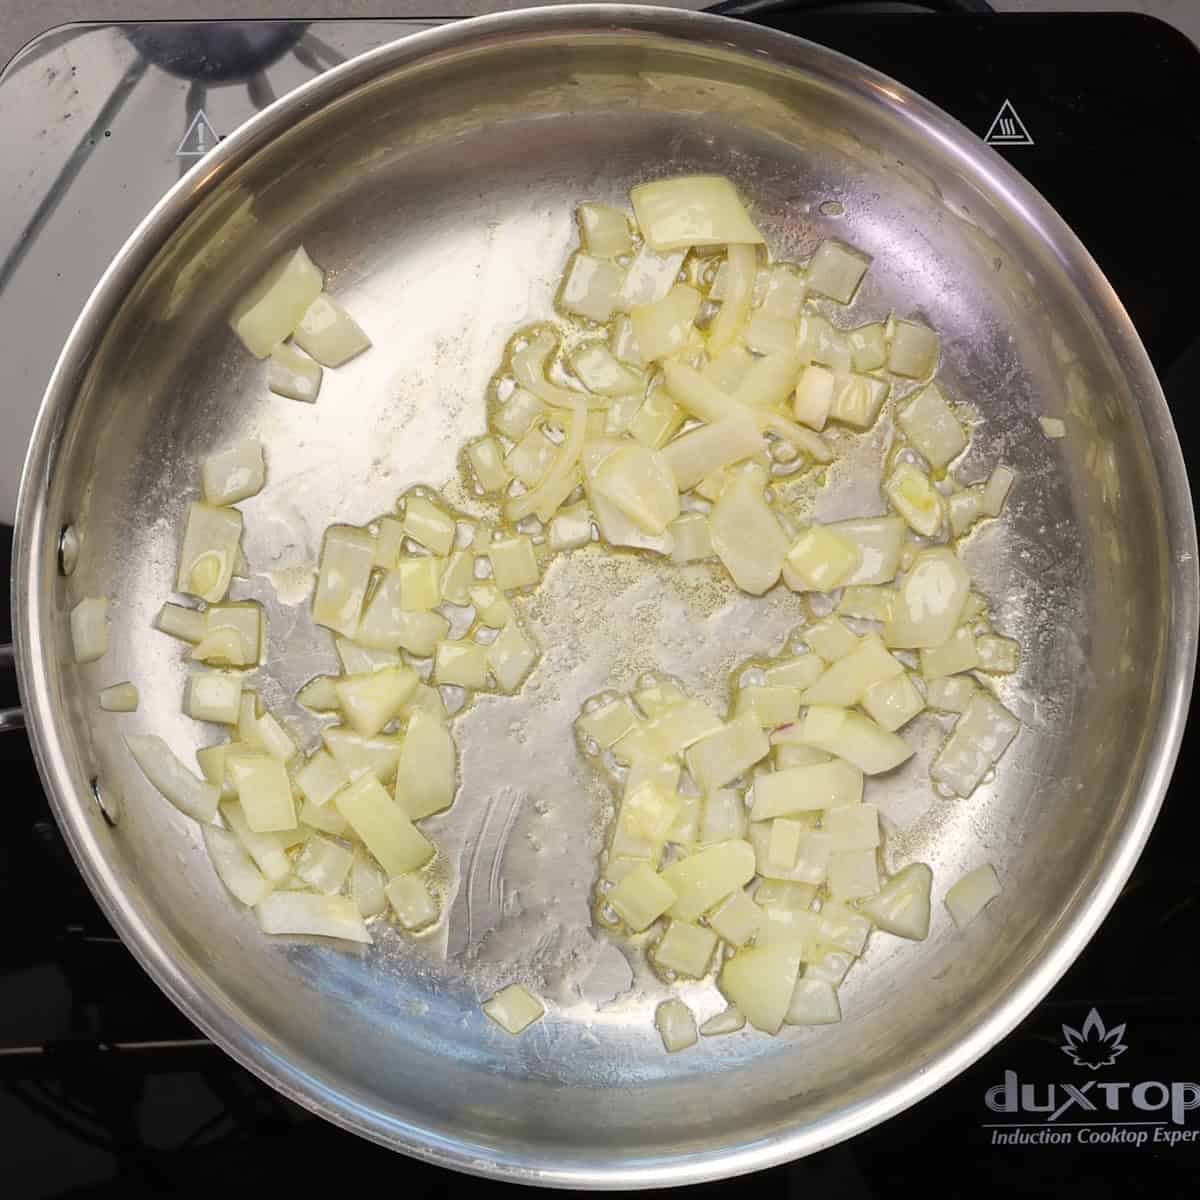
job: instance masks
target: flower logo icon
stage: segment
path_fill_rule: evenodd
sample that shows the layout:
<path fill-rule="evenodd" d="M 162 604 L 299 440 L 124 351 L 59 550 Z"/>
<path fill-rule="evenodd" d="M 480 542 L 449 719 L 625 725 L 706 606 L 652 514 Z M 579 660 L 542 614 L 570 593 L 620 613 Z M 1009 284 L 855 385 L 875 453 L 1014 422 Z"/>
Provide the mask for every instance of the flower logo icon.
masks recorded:
<path fill-rule="evenodd" d="M 1061 1027 L 1066 1042 L 1060 1047 L 1075 1065 L 1092 1069 L 1096 1069 L 1113 1065 L 1118 1057 L 1129 1048 L 1122 1041 L 1126 1028 L 1124 1022 L 1108 1031 L 1097 1011 L 1094 1007 L 1088 1014 L 1080 1031 L 1065 1024 Z"/>

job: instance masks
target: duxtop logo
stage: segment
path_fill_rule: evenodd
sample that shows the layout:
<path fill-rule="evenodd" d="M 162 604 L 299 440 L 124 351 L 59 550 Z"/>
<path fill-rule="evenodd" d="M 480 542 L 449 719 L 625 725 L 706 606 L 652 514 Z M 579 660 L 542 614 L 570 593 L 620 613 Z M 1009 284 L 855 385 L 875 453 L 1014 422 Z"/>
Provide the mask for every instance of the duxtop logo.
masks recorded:
<path fill-rule="evenodd" d="M 1076 1066 L 1098 1069 L 1114 1065 L 1117 1058 L 1129 1048 L 1122 1041 L 1127 1026 L 1123 1023 L 1107 1031 L 1096 1009 L 1092 1008 L 1078 1031 L 1065 1023 L 1061 1027 L 1066 1042 L 1060 1048 Z"/>
<path fill-rule="evenodd" d="M 986 1124 L 993 1145 L 1144 1145 L 1174 1146 L 1200 1143 L 1200 1128 L 1188 1128 L 1193 1111 L 1200 1109 L 1200 1084 L 1194 1081 L 1116 1080 L 1106 1076 L 1055 1082 L 1022 1080 L 1014 1070 L 1004 1070 L 1003 1082 L 988 1088 L 984 1098 L 987 1109 L 1008 1119 Z M 1075 1066 L 1093 1073 L 1110 1069 L 1127 1050 L 1125 1022 L 1108 1029 L 1098 1011 L 1092 1007 L 1079 1027 L 1062 1024 L 1063 1043 L 1059 1048 Z"/>

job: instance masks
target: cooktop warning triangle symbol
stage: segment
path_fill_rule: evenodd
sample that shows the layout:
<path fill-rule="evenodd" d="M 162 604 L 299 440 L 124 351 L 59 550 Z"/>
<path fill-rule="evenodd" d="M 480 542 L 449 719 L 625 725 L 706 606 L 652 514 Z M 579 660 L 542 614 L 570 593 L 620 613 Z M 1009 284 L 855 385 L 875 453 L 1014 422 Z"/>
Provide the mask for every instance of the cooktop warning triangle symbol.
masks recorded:
<path fill-rule="evenodd" d="M 203 110 L 198 110 L 189 125 L 176 151 L 176 155 L 182 157 L 200 157 L 216 146 L 219 140 Z"/>
<path fill-rule="evenodd" d="M 1032 146 L 1034 142 L 1027 129 L 1010 100 L 1005 99 L 985 136 L 985 143 L 995 146 Z"/>

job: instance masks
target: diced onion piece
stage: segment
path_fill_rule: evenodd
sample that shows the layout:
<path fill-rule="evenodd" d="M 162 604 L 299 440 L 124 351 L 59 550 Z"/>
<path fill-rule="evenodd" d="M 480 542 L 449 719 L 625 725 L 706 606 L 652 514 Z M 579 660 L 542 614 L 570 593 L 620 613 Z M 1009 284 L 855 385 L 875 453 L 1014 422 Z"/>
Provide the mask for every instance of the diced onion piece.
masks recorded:
<path fill-rule="evenodd" d="M 131 736 L 124 738 L 127 747 L 149 782 L 167 799 L 185 814 L 203 823 L 211 823 L 216 813 L 219 799 L 219 789 L 211 784 L 198 779 L 180 762 L 161 738 L 151 735 Z"/>
<path fill-rule="evenodd" d="M 863 792 L 863 772 L 851 763 L 835 760 L 794 767 L 757 776 L 754 785 L 754 802 L 750 817 L 755 822 L 806 812 L 860 805 Z"/>
<path fill-rule="evenodd" d="M 639 445 L 626 445 L 607 456 L 592 476 L 592 487 L 597 494 L 610 501 L 645 532 L 652 535 L 661 534 L 679 514 L 678 490 L 667 460 L 663 454 Z"/>
<path fill-rule="evenodd" d="M 873 585 L 887 583 L 894 579 L 898 572 L 906 525 L 901 517 L 877 517 L 834 522 L 824 527 L 857 546 L 860 554 L 860 566 L 842 581 L 842 587 Z"/>
<path fill-rule="evenodd" d="M 139 702 L 139 693 L 135 685 L 130 682 L 122 682 L 102 689 L 99 694 L 99 704 L 102 710 L 112 712 L 132 712 L 137 710 Z"/>
<path fill-rule="evenodd" d="M 773 685 L 806 688 L 816 681 L 825 668 L 825 662 L 815 653 L 802 655 L 773 663 L 765 672 L 766 683 Z"/>
<path fill-rule="evenodd" d="M 869 428 L 876 420 L 889 391 L 889 387 L 886 381 L 875 376 L 850 374 L 835 390 L 830 410 L 830 418 L 860 429 Z"/>
<path fill-rule="evenodd" d="M 969 676 L 958 676 L 932 680 L 928 685 L 926 691 L 926 702 L 930 708 L 939 711 L 960 713 L 964 712 L 977 688 L 975 683 Z"/>
<path fill-rule="evenodd" d="M 770 745 L 765 734 L 754 717 L 748 714 L 735 718 L 723 727 L 689 747 L 685 756 L 689 770 L 703 791 L 709 792 L 724 786 L 767 755 Z"/>
<path fill-rule="evenodd" d="M 933 782 L 947 786 L 964 798 L 972 793 L 987 772 L 1005 751 L 1020 728 L 1018 720 L 990 695 L 976 688 L 957 722 L 953 733 L 934 760 L 930 772 Z"/>
<path fill-rule="evenodd" d="M 504 461 L 503 451 L 495 438 L 489 435 L 467 444 L 466 456 L 482 490 L 486 492 L 497 492 L 507 485 L 511 477 Z"/>
<path fill-rule="evenodd" d="M 322 366 L 289 343 L 282 343 L 271 349 L 268 373 L 268 390 L 285 398 L 307 403 L 316 403 L 322 383 L 323 373 Z"/>
<path fill-rule="evenodd" d="M 806 278 L 808 289 L 842 304 L 850 304 L 870 264 L 868 257 L 836 240 L 827 240 L 821 243 L 806 269 Z"/>
<path fill-rule="evenodd" d="M 442 571 L 440 583 L 440 593 L 443 600 L 456 605 L 464 606 L 469 604 L 469 592 L 475 581 L 475 555 L 470 548 L 452 552 L 446 562 Z"/>
<path fill-rule="evenodd" d="M 230 505 L 260 492 L 265 482 L 265 468 L 261 443 L 248 438 L 223 452 L 207 457 L 202 464 L 202 483 L 205 502 L 214 505 Z"/>
<path fill-rule="evenodd" d="M 309 306 L 321 292 L 323 285 L 323 272 L 312 262 L 303 247 L 298 247 L 277 260 L 262 278 L 235 306 L 230 318 L 231 327 L 251 353 L 261 359 L 267 357 L 276 346 L 292 334 Z"/>
<path fill-rule="evenodd" d="M 860 644 L 860 640 L 841 619 L 834 615 L 817 621 L 802 630 L 801 637 L 814 653 L 830 663 L 834 662 L 853 652 Z"/>
<path fill-rule="evenodd" d="M 869 372 L 877 370 L 885 365 L 889 353 L 885 329 L 883 323 L 873 323 L 848 332 L 846 338 L 851 353 L 853 369 L 858 372 Z"/>
<path fill-rule="evenodd" d="M 796 868 L 801 844 L 801 838 L 807 831 L 807 826 L 797 821 L 785 818 L 780 818 L 771 822 L 767 851 L 768 858 L 772 866 L 791 872 Z"/>
<path fill-rule="evenodd" d="M 879 890 L 878 867 L 875 849 L 835 851 L 830 854 L 828 865 L 828 882 L 830 893 L 834 899 L 843 901 L 854 900 L 875 894 Z"/>
<path fill-rule="evenodd" d="M 495 539 L 488 547 L 486 552 L 492 567 L 494 585 L 502 591 L 516 590 L 532 586 L 539 581 L 539 570 L 531 539 L 524 534 Z"/>
<path fill-rule="evenodd" d="M 741 688 L 736 692 L 734 716 L 752 715 L 762 727 L 770 729 L 793 720 L 797 717 L 800 701 L 800 689 L 784 685 L 758 685 Z"/>
<path fill-rule="evenodd" d="M 867 717 L 842 708 L 814 706 L 806 711 L 801 727 L 801 736 L 804 743 L 815 746 L 851 763 L 868 775 L 883 773 L 897 766 L 913 755 L 913 749 L 895 734 L 884 730 Z"/>
<path fill-rule="evenodd" d="M 402 874 L 392 879 L 385 888 L 385 894 L 402 927 L 411 932 L 426 928 L 438 919 L 439 907 L 423 879 L 416 874 Z"/>
<path fill-rule="evenodd" d="M 978 666 L 980 661 L 975 638 L 971 631 L 964 626 L 959 626 L 947 641 L 936 647 L 924 648 L 919 651 L 922 677 L 929 680 L 968 671 Z"/>
<path fill-rule="evenodd" d="M 362 774 L 335 797 L 334 803 L 367 848 L 389 875 L 399 875 L 417 870 L 433 857 L 435 849 L 372 774 Z"/>
<path fill-rule="evenodd" d="M 202 837 L 216 873 L 224 885 L 237 900 L 246 906 L 253 907 L 271 893 L 272 885 L 260 872 L 235 835 L 229 831 L 205 824 L 202 828 Z"/>
<path fill-rule="evenodd" d="M 783 740 L 773 743 L 772 757 L 776 771 L 784 771 L 794 767 L 816 765 L 832 761 L 832 756 L 815 748 L 792 742 L 786 740 L 787 733 L 799 726 L 791 725 L 784 728 L 782 732 Z M 781 735 L 781 730 L 772 734 L 772 740 Z"/>
<path fill-rule="evenodd" d="M 70 628 L 74 660 L 81 664 L 97 661 L 107 653 L 109 640 L 108 617 L 109 600 L 105 597 L 86 597 L 73 607 L 70 614 Z"/>
<path fill-rule="evenodd" d="M 247 825 L 252 832 L 261 833 L 290 830 L 296 827 L 297 821 L 295 806 L 289 779 L 284 764 L 270 754 L 240 754 L 226 761 Z"/>
<path fill-rule="evenodd" d="M 750 310 L 757 271 L 757 255 L 753 245 L 730 245 L 727 252 L 727 271 L 724 298 L 719 311 L 710 328 L 708 346 L 712 354 L 719 354 L 733 344 L 742 330 Z"/>
<path fill-rule="evenodd" d="M 247 721 L 246 705 L 247 695 L 244 691 L 242 715 L 239 719 L 239 738 L 253 746 L 261 747 L 265 752 L 282 763 L 287 763 L 299 752 L 296 743 L 273 714 L 266 712 Z"/>
<path fill-rule="evenodd" d="M 858 911 L 868 917 L 876 927 L 898 936 L 917 941 L 923 941 L 928 935 L 930 920 L 930 894 L 932 882 L 932 871 L 925 863 L 912 863 L 893 876 L 876 894 L 859 900 L 856 906 Z"/>
<path fill-rule="evenodd" d="M 363 674 L 344 677 L 335 684 L 340 707 L 350 725 L 361 735 L 370 737 L 380 732 L 384 726 L 398 715 L 402 706 L 412 694 L 418 682 L 416 671 L 406 666 L 394 666 Z"/>
<path fill-rule="evenodd" d="M 154 622 L 155 628 L 175 638 L 195 644 L 203 640 L 207 632 L 207 624 L 205 612 L 166 602 L 157 615 Z"/>
<path fill-rule="evenodd" d="M 518 387 L 509 398 L 493 415 L 492 421 L 499 433 L 515 442 L 522 438 L 545 411 L 545 407 L 540 399 L 531 392 Z M 539 358 L 536 366 L 532 368 L 534 375 L 545 382 L 541 373 L 541 361 Z M 527 365 L 526 351 L 514 356 L 514 364 L 520 362 Z"/>
<path fill-rule="evenodd" d="M 842 1016 L 836 988 L 829 983 L 820 979 L 799 978 L 797 982 L 784 1020 L 788 1025 L 809 1026 L 839 1023 Z"/>
<path fill-rule="evenodd" d="M 793 590 L 829 591 L 837 587 L 858 569 L 862 558 L 858 548 L 828 527 L 814 525 L 804 530 L 789 550 L 786 557 L 787 576 L 786 581 Z"/>
<path fill-rule="evenodd" d="M 732 183 L 722 176 L 695 175 L 634 186 L 630 193 L 637 224 L 649 245 L 660 251 L 727 244 L 762 243 L 765 239 L 755 226 Z"/>
<path fill-rule="evenodd" d="M 753 939 L 763 923 L 764 915 L 762 908 L 743 891 L 739 890 L 733 892 L 712 911 L 708 918 L 709 925 L 723 940 L 735 947 L 741 947 Z"/>
<path fill-rule="evenodd" d="M 943 468 L 967 447 L 967 435 L 936 383 L 930 383 L 916 394 L 897 414 L 896 421 L 911 443 L 934 468 Z"/>
<path fill-rule="evenodd" d="M 222 800 L 233 800 L 236 796 L 226 772 L 226 760 L 228 753 L 236 747 L 236 743 L 220 743 L 200 748 L 196 752 L 196 760 L 205 779 L 220 790 Z"/>
<path fill-rule="evenodd" d="M 697 512 L 685 512 L 668 526 L 668 535 L 672 537 L 673 547 L 671 553 L 672 561 L 680 564 L 694 562 L 712 558 L 714 554 L 708 520 L 705 515 Z"/>
<path fill-rule="evenodd" d="M 848 952 L 829 947 L 819 949 L 819 956 L 810 959 L 805 965 L 805 979 L 823 980 L 836 988 L 840 986 L 854 961 L 854 956 Z"/>
<path fill-rule="evenodd" d="M 831 848 L 829 836 L 818 830 L 810 830 L 801 836 L 794 865 L 789 868 L 782 866 L 770 857 L 771 824 L 761 822 L 750 825 L 749 839 L 755 852 L 757 871 L 763 878 L 816 885 L 823 882 L 826 876 Z"/>
<path fill-rule="evenodd" d="M 632 415 L 628 423 L 628 432 L 641 444 L 652 449 L 661 448 L 680 430 L 686 418 L 686 414 L 671 398 L 663 388 L 651 390 Z"/>
<path fill-rule="evenodd" d="M 653 303 L 634 307 L 630 314 L 633 331 L 644 359 L 649 363 L 674 355 L 685 348 L 702 300 L 700 293 L 686 284 L 675 284 L 663 299 Z"/>
<path fill-rule="evenodd" d="M 761 595 L 777 582 L 785 558 L 790 548 L 789 542 L 774 513 L 765 501 L 763 478 L 757 470 L 744 470 L 736 473 L 723 489 L 709 517 L 710 532 L 714 550 L 739 588 L 755 595 Z"/>
<path fill-rule="evenodd" d="M 1016 477 L 1014 471 L 1006 466 L 1000 465 L 994 469 L 983 490 L 980 500 L 980 509 L 984 515 L 992 517 L 999 516 Z"/>
<path fill-rule="evenodd" d="M 654 303 L 664 298 L 677 280 L 686 252 L 678 250 L 661 254 L 648 244 L 643 243 L 630 264 L 621 287 L 617 304 L 622 313 L 629 313 L 634 307 Z M 630 323 L 626 328 L 626 346 L 638 344 Z M 646 361 L 638 347 L 634 365 L 645 365 Z M 614 345 L 614 351 L 618 357 L 622 357 Z"/>
<path fill-rule="evenodd" d="M 1015 672 L 1020 665 L 1020 646 L 1014 639 L 990 635 L 984 635 L 976 639 L 979 669 L 987 673 L 1003 674 Z"/>
<path fill-rule="evenodd" d="M 503 989 L 481 1006 L 485 1014 L 508 1033 L 515 1036 L 545 1015 L 545 1008 L 541 1001 L 520 984 L 513 984 Z"/>
<path fill-rule="evenodd" d="M 651 779 L 642 779 L 632 786 L 627 785 L 620 811 L 619 824 L 623 831 L 640 841 L 650 844 L 662 843 L 681 812 L 682 799 L 676 792 L 668 792 Z"/>
<path fill-rule="evenodd" d="M 752 314 L 745 327 L 744 338 L 747 346 L 758 354 L 771 355 L 778 353 L 794 354 L 798 339 L 798 325 L 794 318 L 776 316 L 760 309 Z"/>
<path fill-rule="evenodd" d="M 242 678 L 213 672 L 192 675 L 189 681 L 185 706 L 185 710 L 192 719 L 232 725 L 237 724 L 243 684 Z"/>
<path fill-rule="evenodd" d="M 572 355 L 570 363 L 572 369 L 587 390 L 605 396 L 621 396 L 641 389 L 643 382 L 641 375 L 620 363 L 604 344 L 592 343 L 581 348 Z"/>
<path fill-rule="evenodd" d="M 817 885 L 764 879 L 760 881 L 755 894 L 755 901 L 761 908 L 777 907 L 800 911 L 810 910 L 817 893 Z"/>
<path fill-rule="evenodd" d="M 737 1032 L 745 1027 L 746 1019 L 738 1007 L 731 1004 L 727 1008 L 707 1019 L 700 1027 L 700 1034 L 705 1037 L 726 1035 Z"/>
<path fill-rule="evenodd" d="M 665 879 L 659 876 L 649 864 L 642 862 L 636 866 L 608 893 L 607 900 L 617 914 L 634 933 L 645 929 L 672 907 L 676 899 L 676 892 Z"/>
<path fill-rule="evenodd" d="M 686 921 L 672 920 L 667 923 L 667 929 L 651 951 L 651 957 L 661 967 L 688 978 L 702 978 L 707 972 L 717 944 L 717 935 L 710 929 Z"/>
<path fill-rule="evenodd" d="M 834 852 L 851 850 L 874 849 L 879 845 L 880 840 L 877 808 L 874 804 L 857 803 L 849 805 L 829 808 L 825 813 L 821 828 L 830 835 Z"/>
<path fill-rule="evenodd" d="M 793 414 L 796 420 L 818 431 L 824 429 L 831 412 L 836 382 L 835 374 L 827 368 L 811 363 L 802 369 L 793 397 Z"/>
<path fill-rule="evenodd" d="M 625 270 L 615 263 L 583 252 L 578 252 L 571 258 L 559 294 L 559 303 L 562 309 L 571 314 L 599 323 L 608 322 L 616 308 L 625 275 Z"/>
<path fill-rule="evenodd" d="M 934 331 L 922 324 L 901 320 L 895 322 L 887 364 L 888 368 L 892 373 L 909 378 L 920 379 L 932 375 L 936 366 L 940 350 L 940 338 Z"/>
<path fill-rule="evenodd" d="M 441 579 L 444 560 L 433 555 L 399 559 L 394 573 L 399 579 L 400 604 L 403 610 L 411 612 L 427 612 L 437 607 L 441 600 Z"/>
<path fill-rule="evenodd" d="M 237 602 L 212 605 L 205 611 L 206 637 L 191 654 L 192 659 L 203 661 L 218 661 L 222 659 L 230 665 L 239 666 L 257 664 L 260 659 L 266 624 L 265 612 L 257 602 Z"/>
<path fill-rule="evenodd" d="M 915 532 L 925 537 L 936 537 L 941 531 L 946 515 L 946 501 L 933 485 L 928 476 L 912 463 L 901 462 L 884 483 L 884 491 L 891 505 Z"/>
<path fill-rule="evenodd" d="M 590 511 L 586 503 L 580 502 L 566 509 L 560 510 L 553 518 L 550 523 L 547 536 L 549 547 L 556 553 L 577 549 L 589 544 L 592 539 L 592 524 Z"/>
<path fill-rule="evenodd" d="M 734 395 L 735 401 L 753 408 L 784 407 L 797 386 L 797 380 L 802 367 L 798 354 L 791 349 L 770 354 L 756 360 L 749 369 Z"/>
<path fill-rule="evenodd" d="M 778 1033 L 790 1006 L 801 964 L 801 951 L 793 945 L 777 944 L 742 949 L 724 964 L 720 978 L 720 989 L 757 1029 L 770 1034 Z"/>
<path fill-rule="evenodd" d="M 383 517 L 379 522 L 379 527 L 375 537 L 375 547 L 374 566 L 386 570 L 394 569 L 402 550 L 405 534 L 403 522 L 393 517 Z M 498 447 L 494 439 L 485 439 L 490 441 Z"/>
<path fill-rule="evenodd" d="M 298 815 L 299 823 L 334 837 L 344 837 L 349 833 L 349 826 L 335 806 L 326 804 L 323 808 L 316 805 L 306 798 L 302 802 Z"/>
<path fill-rule="evenodd" d="M 843 376 L 849 373 L 853 359 L 846 336 L 823 316 L 816 313 L 806 313 L 800 320 L 800 350 L 802 361 L 814 361 L 833 370 L 836 375 Z"/>
<path fill-rule="evenodd" d="M 962 536 L 981 516 L 980 503 L 983 488 L 976 486 L 951 494 L 946 501 L 951 532 L 954 537 Z"/>
<path fill-rule="evenodd" d="M 394 571 L 388 573 L 376 588 L 354 635 L 357 641 L 365 646 L 381 650 L 403 649 L 419 657 L 428 657 L 433 653 L 437 643 L 447 636 L 450 626 L 448 620 L 439 613 L 426 611 L 410 611 L 404 607 L 405 576 L 402 572 Z"/>
<path fill-rule="evenodd" d="M 761 312 L 776 318 L 795 320 L 801 313 L 807 289 L 806 282 L 793 266 L 779 262 L 766 271 L 766 284 L 760 306 Z"/>
<path fill-rule="evenodd" d="M 717 470 L 755 456 L 762 452 L 765 444 L 757 421 L 748 413 L 736 412 L 729 417 L 695 429 L 667 444 L 661 453 L 673 476 L 679 492 L 687 491 Z"/>
<path fill-rule="evenodd" d="M 630 253 L 634 247 L 628 219 L 624 213 L 610 206 L 598 203 L 585 203 L 576 208 L 576 216 L 580 229 L 582 245 L 588 253 L 601 258 L 613 258 Z"/>
<path fill-rule="evenodd" d="M 672 1053 L 685 1049 L 695 1044 L 698 1039 L 697 1028 L 693 1013 L 684 1002 L 676 998 L 672 998 L 658 1004 L 655 1015 L 655 1025 L 659 1032 L 667 1052 Z"/>
<path fill-rule="evenodd" d="M 327 367 L 338 367 L 369 348 L 372 341 L 338 301 L 322 292 L 308 306 L 293 333 L 293 341 L 316 361 Z"/>
<path fill-rule="evenodd" d="M 892 616 L 896 594 L 894 589 L 877 585 L 856 585 L 844 588 L 836 610 L 839 615 L 843 615 L 882 622 L 890 620 Z"/>
<path fill-rule="evenodd" d="M 402 738 L 395 736 L 381 735 L 371 738 L 365 738 L 349 729 L 339 726 L 322 729 L 321 735 L 327 749 L 350 776 L 354 778 L 364 773 L 370 773 L 382 782 L 386 782 L 394 776 L 402 750 Z"/>
<path fill-rule="evenodd" d="M 449 808 L 453 802 L 457 781 L 457 754 L 454 741 L 449 731 L 438 718 L 425 712 L 416 712 L 409 720 L 397 769 L 395 800 L 414 822 Z"/>
<path fill-rule="evenodd" d="M 938 646 L 951 636 L 960 619 L 970 589 L 970 577 L 965 567 L 951 549 L 938 547 L 918 553 L 899 591 L 892 620 L 885 625 L 883 636 L 887 646 L 914 649 Z"/>
<path fill-rule="evenodd" d="M 353 862 L 353 852 L 321 835 L 314 835 L 307 840 L 295 864 L 295 874 L 319 893 L 330 894 L 340 891 L 348 876 Z"/>
<path fill-rule="evenodd" d="M 1060 439 L 1066 437 L 1066 428 L 1065 423 L 1062 419 L 1042 416 L 1039 420 L 1044 436 L 1049 439 Z"/>
<path fill-rule="evenodd" d="M 611 747 L 637 725 L 637 717 L 628 698 L 620 697 L 606 702 L 586 712 L 576 720 L 576 726 L 585 736 L 593 740 L 603 749 Z"/>
<path fill-rule="evenodd" d="M 1002 890 L 996 871 L 991 864 L 985 864 L 961 877 L 947 892 L 944 901 L 958 929 L 964 929 Z"/>
<path fill-rule="evenodd" d="M 356 905 L 350 898 L 338 895 L 323 895 L 291 891 L 276 891 L 264 898 L 256 907 L 256 914 L 263 932 L 276 935 L 308 935 L 328 937 L 368 944 L 372 941 Z"/>
<path fill-rule="evenodd" d="M 489 668 L 487 647 L 470 641 L 439 641 L 435 650 L 433 678 L 438 685 L 452 685 L 474 690 L 486 688 Z"/>
<path fill-rule="evenodd" d="M 869 716 L 882 728 L 893 733 L 914 718 L 924 709 L 925 703 L 920 692 L 907 674 L 899 674 L 892 678 L 877 682 L 866 689 L 861 700 L 862 706 Z"/>
<path fill-rule="evenodd" d="M 362 852 L 358 851 L 351 869 L 350 882 L 350 894 L 360 913 L 365 918 L 375 916 L 385 911 L 388 903 L 385 888 L 387 879 L 376 865 L 367 859 Z"/>
<path fill-rule="evenodd" d="M 538 655 L 537 647 L 514 621 L 507 625 L 487 648 L 488 665 L 500 691 L 507 693 L 516 692 L 537 661 Z"/>
<path fill-rule="evenodd" d="M 514 619 L 514 613 L 506 597 L 491 582 L 471 588 L 471 602 L 481 623 L 491 628 L 501 628 Z"/>
<path fill-rule="evenodd" d="M 211 603 L 222 600 L 228 588 L 240 543 L 243 525 L 242 514 L 235 509 L 217 507 L 197 502 L 189 506 L 176 583 L 176 590 L 193 594 Z"/>
<path fill-rule="evenodd" d="M 754 360 L 753 356 L 742 345 L 732 345 L 712 356 L 711 360 L 699 375 L 707 385 L 717 389 L 718 394 L 731 395 L 737 390 Z"/>
<path fill-rule="evenodd" d="M 755 852 L 748 841 L 731 840 L 707 847 L 666 867 L 661 874 L 661 880 L 674 895 L 667 911 L 673 918 L 685 921 L 694 921 L 735 891 L 744 887 L 755 875 Z"/>
<path fill-rule="evenodd" d="M 350 780 L 349 775 L 327 750 L 316 751 L 295 774 L 294 781 L 304 797 L 317 806 L 326 805 Z"/>
<path fill-rule="evenodd" d="M 423 496 L 411 496 L 405 501 L 404 528 L 407 535 L 436 555 L 444 557 L 453 549 L 456 528 L 454 519 Z"/>
<path fill-rule="evenodd" d="M 357 630 L 374 560 L 374 540 L 366 530 L 345 526 L 331 526 L 325 534 L 313 604 L 313 621 L 351 638 Z"/>

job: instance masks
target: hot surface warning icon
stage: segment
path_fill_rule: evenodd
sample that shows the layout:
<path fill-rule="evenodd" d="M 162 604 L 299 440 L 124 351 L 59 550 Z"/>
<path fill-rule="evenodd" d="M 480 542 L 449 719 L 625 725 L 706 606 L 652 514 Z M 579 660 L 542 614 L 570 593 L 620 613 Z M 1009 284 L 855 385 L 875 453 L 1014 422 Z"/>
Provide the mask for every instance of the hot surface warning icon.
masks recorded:
<path fill-rule="evenodd" d="M 199 110 L 192 119 L 176 151 L 176 155 L 182 157 L 200 157 L 216 146 L 219 140 L 203 110 Z"/>
<path fill-rule="evenodd" d="M 1029 146 L 1034 144 L 1033 140 L 1010 100 L 1005 99 L 985 136 L 985 142 L 994 146 Z"/>

